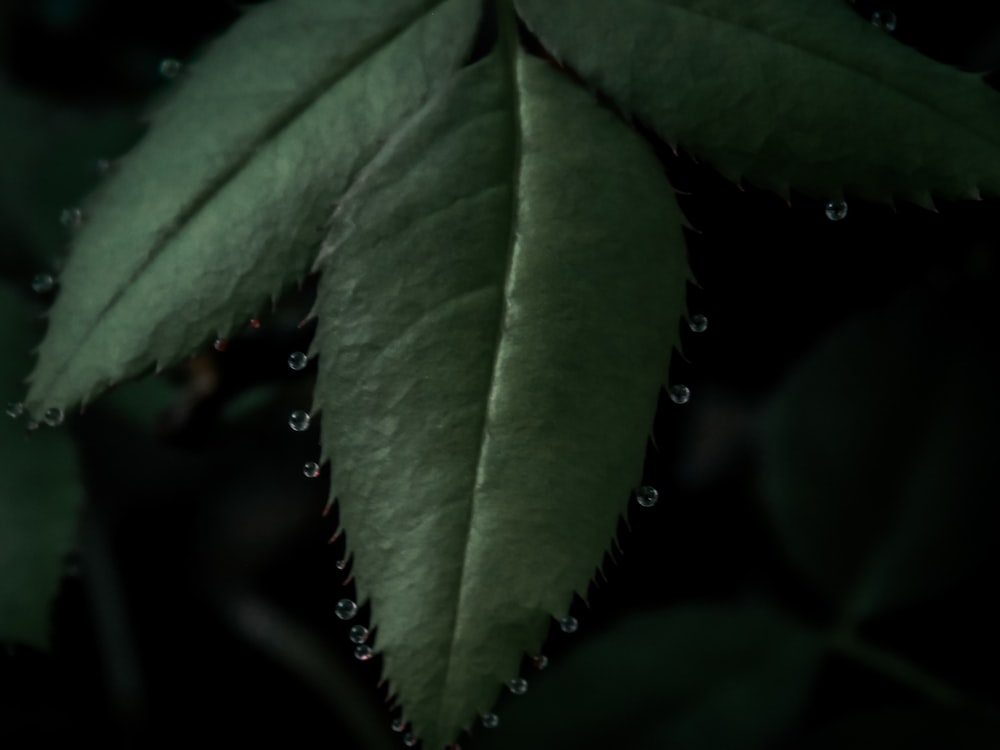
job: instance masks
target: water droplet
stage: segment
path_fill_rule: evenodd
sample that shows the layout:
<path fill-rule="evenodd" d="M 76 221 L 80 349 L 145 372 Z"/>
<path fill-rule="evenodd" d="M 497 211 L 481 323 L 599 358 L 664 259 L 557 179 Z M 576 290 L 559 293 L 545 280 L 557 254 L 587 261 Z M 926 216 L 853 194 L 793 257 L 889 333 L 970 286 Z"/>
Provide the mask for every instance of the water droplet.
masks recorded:
<path fill-rule="evenodd" d="M 319 476 L 321 472 L 320 465 L 316 462 L 311 461 L 304 464 L 303 469 L 303 474 L 308 478 L 315 478 Z"/>
<path fill-rule="evenodd" d="M 653 507 L 657 503 L 659 496 L 658 490 L 650 486 L 642 486 L 636 492 L 636 499 L 639 505 L 645 508 Z"/>
<path fill-rule="evenodd" d="M 344 570 L 347 566 L 347 560 L 339 560 L 337 561 L 336 561 L 335 565 L 338 570 Z"/>
<path fill-rule="evenodd" d="M 251 318 L 249 322 L 250 326 L 255 329 L 259 329 L 261 327 L 261 323 L 259 319 L 253 318 Z"/>
<path fill-rule="evenodd" d="M 31 285 L 32 289 L 35 293 L 42 294 L 49 292 L 54 288 L 55 281 L 52 275 L 47 273 L 39 273 L 32 278 Z"/>
<path fill-rule="evenodd" d="M 706 316 L 702 314 L 696 314 L 691 317 L 689 321 L 689 327 L 692 332 L 701 333 L 707 330 L 708 324 L 708 320 Z"/>
<path fill-rule="evenodd" d="M 578 628 L 578 621 L 575 617 L 567 616 L 559 620 L 560 628 L 564 633 L 575 633 Z"/>
<path fill-rule="evenodd" d="M 307 431 L 311 423 L 311 417 L 308 412 L 302 410 L 298 410 L 291 413 L 289 417 L 289 425 L 291 429 L 297 432 Z"/>
<path fill-rule="evenodd" d="M 64 420 L 64 414 L 61 408 L 50 408 L 44 412 L 43 419 L 46 424 L 52 427 L 55 427 L 61 424 Z"/>
<path fill-rule="evenodd" d="M 217 338 L 214 342 L 213 346 L 215 350 L 220 352 L 224 352 L 228 345 L 228 340 L 223 338 Z"/>
<path fill-rule="evenodd" d="M 889 33 L 894 32 L 897 26 L 897 18 L 894 12 L 887 10 L 879 10 L 874 12 L 871 18 L 872 24 L 878 28 Z"/>
<path fill-rule="evenodd" d="M 370 646 L 361 644 L 356 647 L 354 653 L 356 659 L 360 661 L 370 661 L 373 657 L 373 652 Z"/>
<path fill-rule="evenodd" d="M 290 354 L 288 358 L 288 364 L 289 368 L 295 371 L 300 371 L 306 367 L 308 363 L 308 357 L 305 353 L 297 351 Z"/>
<path fill-rule="evenodd" d="M 10 417 L 15 419 L 20 417 L 24 412 L 24 405 L 20 402 L 8 402 L 6 409 L 6 414 Z"/>
<path fill-rule="evenodd" d="M 338 601 L 335 608 L 335 612 L 337 617 L 342 620 L 348 620 L 352 619 L 356 616 L 358 609 L 357 605 L 354 601 L 345 598 Z"/>
<path fill-rule="evenodd" d="M 367 640 L 369 636 L 369 631 L 364 625 L 354 625 L 350 630 L 349 637 L 352 642 L 356 644 L 364 644 Z"/>
<path fill-rule="evenodd" d="M 414 747 L 418 741 L 416 737 L 410 733 L 405 733 L 403 740 L 403 744 L 407 747 Z"/>
<path fill-rule="evenodd" d="M 401 718 L 395 718 L 391 724 L 392 731 L 397 732 L 403 732 L 405 729 L 407 724 L 406 721 Z"/>
<path fill-rule="evenodd" d="M 686 404 L 689 400 L 691 395 L 690 390 L 686 385 L 678 384 L 670 387 L 668 392 L 670 398 L 674 403 L 679 405 Z"/>
<path fill-rule="evenodd" d="M 84 222 L 84 213 L 80 207 L 71 207 L 63 210 L 60 214 L 60 223 L 67 227 L 74 228 L 80 227 Z"/>
<path fill-rule="evenodd" d="M 499 726 L 500 721 L 498 715 L 494 713 L 486 713 L 481 715 L 481 721 L 484 728 L 493 729 Z"/>
<path fill-rule="evenodd" d="M 532 661 L 536 669 L 541 670 L 545 669 L 548 665 L 549 661 L 548 657 L 543 654 L 540 654 L 532 657 Z"/>
<path fill-rule="evenodd" d="M 113 167 L 113 163 L 109 159 L 105 158 L 97 159 L 96 165 L 96 169 L 99 175 L 105 175 L 109 173 Z"/>
<path fill-rule="evenodd" d="M 182 63 L 178 60 L 174 58 L 164 58 L 159 65 L 159 72 L 162 77 L 168 80 L 173 80 L 179 75 L 182 69 Z"/>
<path fill-rule="evenodd" d="M 507 682 L 507 686 L 511 693 L 515 695 L 523 695 L 527 692 L 528 684 L 526 679 L 518 677 L 512 679 Z"/>
<path fill-rule="evenodd" d="M 848 212 L 848 205 L 846 201 L 842 200 L 835 201 L 830 201 L 826 204 L 825 211 L 826 217 L 831 221 L 839 221 L 845 218 Z"/>

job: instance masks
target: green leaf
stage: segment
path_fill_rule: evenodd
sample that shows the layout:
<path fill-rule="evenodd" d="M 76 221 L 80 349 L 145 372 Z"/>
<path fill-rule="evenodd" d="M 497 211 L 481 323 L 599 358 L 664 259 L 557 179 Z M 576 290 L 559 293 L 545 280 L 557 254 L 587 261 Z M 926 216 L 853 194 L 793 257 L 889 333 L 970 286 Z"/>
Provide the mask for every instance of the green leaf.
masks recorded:
<path fill-rule="evenodd" d="M 74 541 L 77 513 L 82 501 L 82 492 L 78 483 L 74 449 L 69 436 L 64 430 L 42 428 L 27 435 L 22 425 L 5 417 L 0 424 L 0 455 L 4 458 L 0 474 L 0 640 L 13 640 L 44 648 L 48 646 L 50 605 L 57 592 L 63 569 L 64 557 Z M 16 393 L 26 368 L 33 339 L 30 308 L 9 285 L 0 285 L 0 394 Z"/>
<path fill-rule="evenodd" d="M 477 4 L 461 0 L 350 0 L 283 0 L 253 9 L 192 68 L 177 95 L 156 112 L 150 132 L 85 207 L 87 217 L 61 280 L 62 285 L 32 379 L 27 405 L 35 414 L 48 407 L 69 408 L 112 384 L 154 365 L 174 363 L 213 332 L 222 335 L 307 271 L 334 207 L 355 175 L 399 124 L 458 65 L 469 50 L 479 15 Z"/>
<path fill-rule="evenodd" d="M 763 495 L 789 557 L 841 610 L 849 623 L 939 594 L 977 566 L 994 543 L 1000 477 L 994 449 L 1000 440 L 1000 399 L 996 390 L 1000 369 L 995 353 L 995 331 L 1000 323 L 991 291 L 957 286 L 945 292 L 913 291 L 886 309 L 861 316 L 844 325 L 802 363 L 767 410 L 763 440 Z"/>
<path fill-rule="evenodd" d="M 838 197 L 844 190 L 877 202 L 900 198 L 932 206 L 930 192 L 945 198 L 977 197 L 979 188 L 1000 194 L 1000 97 L 976 75 L 960 72 L 921 56 L 859 17 L 846 3 L 835 0 L 762 0 L 741 3 L 730 0 L 623 0 L 619 2 L 579 2 L 575 0 L 515 0 L 526 23 L 549 51 L 673 145 L 678 143 L 734 181 L 742 178 L 787 196 L 790 188 L 818 197 Z"/>
<path fill-rule="evenodd" d="M 746 750 L 775 747 L 774 741 L 786 733 L 807 702 L 823 655 L 822 641 L 783 616 L 759 605 L 689 605 L 629 618 L 571 651 L 563 661 L 555 661 L 531 683 L 531 700 L 511 702 L 500 714 L 500 728 L 482 737 L 484 747 L 529 750 L 558 747 L 612 747 L 624 750 L 702 750 Z"/>
<path fill-rule="evenodd" d="M 650 149 L 614 115 L 546 64 L 514 51 L 509 28 L 499 50 L 460 76 L 387 145 L 339 207 L 322 261 L 315 347 L 320 354 L 314 409 L 323 409 L 323 456 L 333 458 L 333 487 L 352 554 L 360 599 L 370 600 L 386 674 L 426 747 L 440 747 L 492 706 L 503 682 L 515 676 L 523 653 L 537 650 L 554 616 L 564 616 L 574 591 L 584 594 L 642 471 L 644 448 L 677 334 L 687 276 L 681 216 L 671 188 Z"/>

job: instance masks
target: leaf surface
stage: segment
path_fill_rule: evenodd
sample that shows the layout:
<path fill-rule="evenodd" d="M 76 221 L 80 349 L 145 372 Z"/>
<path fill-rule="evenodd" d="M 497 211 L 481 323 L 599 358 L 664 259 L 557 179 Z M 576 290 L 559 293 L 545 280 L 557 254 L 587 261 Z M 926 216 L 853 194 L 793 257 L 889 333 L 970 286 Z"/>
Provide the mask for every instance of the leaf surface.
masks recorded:
<path fill-rule="evenodd" d="M 836 0 L 761 0 L 753 3 L 728 0 L 631 0 L 581 3 L 574 0 L 515 0 L 529 28 L 551 52 L 671 144 L 680 144 L 733 180 L 744 179 L 787 196 L 789 188 L 820 198 L 837 197 L 846 191 L 870 200 L 887 202 L 897 197 L 932 206 L 930 193 L 946 198 L 976 197 L 980 189 L 1000 194 L 1000 96 L 975 75 L 961 72 L 931 60 L 902 45 Z"/>
<path fill-rule="evenodd" d="M 956 286 L 945 292 L 913 291 L 883 310 L 858 317 L 842 327 L 801 364 L 768 408 L 764 425 L 762 483 L 763 496 L 791 561 L 840 608 L 848 624 L 938 595 L 980 565 L 994 543 L 1000 476 L 994 449 L 1000 442 L 1000 399 L 995 388 L 1000 372 L 994 334 L 1000 322 L 990 290 Z"/>
<path fill-rule="evenodd" d="M 26 435 L 23 424 L 4 417 L 0 425 L 0 454 L 3 458 L 0 474 L 0 641 L 18 641 L 40 648 L 48 647 L 50 610 L 62 576 L 64 560 L 74 541 L 77 516 L 84 495 L 78 481 L 75 452 L 70 437 L 64 430 L 43 428 Z M 30 307 L 7 284 L 0 284 L 0 370 L 0 393 L 16 393 L 29 358 L 29 349 L 33 342 Z"/>
<path fill-rule="evenodd" d="M 28 404 L 35 414 L 51 406 L 68 409 L 109 385 L 158 363 L 172 364 L 213 332 L 222 335 L 307 271 L 322 238 L 326 220 L 353 177 L 406 115 L 458 66 L 470 48 L 480 8 L 464 0 L 350 0 L 282 0 L 253 9 L 189 72 L 178 93 L 156 111 L 150 132 L 85 207 L 87 217 L 61 279 L 62 285 L 31 381 Z"/>
<path fill-rule="evenodd" d="M 565 616 L 574 591 L 584 593 L 641 473 L 644 448 L 678 328 L 687 273 L 681 216 L 672 191 L 652 151 L 612 113 L 543 62 L 515 51 L 509 40 L 488 58 L 465 71 L 385 148 L 339 208 L 321 261 L 316 348 L 320 354 L 314 409 L 322 409 L 323 455 L 333 460 L 332 491 L 338 497 L 361 602 L 369 599 L 385 674 L 426 747 L 440 747 L 492 706 L 502 682 L 516 676 L 522 653 L 537 650 L 554 616 Z"/>
<path fill-rule="evenodd" d="M 780 614 L 762 605 L 688 605 L 632 617 L 589 640 L 541 672 L 530 701 L 511 701 L 499 712 L 500 726 L 495 732 L 483 733 L 483 749 L 516 747 L 525 750 L 559 747 L 613 747 L 625 750 L 702 750 L 748 750 L 774 747 L 807 703 L 824 654 L 820 639 Z"/>

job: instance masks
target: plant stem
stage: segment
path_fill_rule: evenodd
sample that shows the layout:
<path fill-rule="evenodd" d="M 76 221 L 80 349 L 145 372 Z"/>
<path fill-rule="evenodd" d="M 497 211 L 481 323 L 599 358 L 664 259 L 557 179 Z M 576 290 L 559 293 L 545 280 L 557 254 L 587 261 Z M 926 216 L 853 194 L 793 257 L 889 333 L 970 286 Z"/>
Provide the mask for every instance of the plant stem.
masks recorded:
<path fill-rule="evenodd" d="M 832 649 L 846 657 L 922 695 L 937 703 L 952 707 L 971 704 L 969 698 L 961 690 L 926 672 L 911 662 L 890 652 L 857 638 L 855 634 L 845 631 L 835 631 L 830 635 L 829 643 Z"/>

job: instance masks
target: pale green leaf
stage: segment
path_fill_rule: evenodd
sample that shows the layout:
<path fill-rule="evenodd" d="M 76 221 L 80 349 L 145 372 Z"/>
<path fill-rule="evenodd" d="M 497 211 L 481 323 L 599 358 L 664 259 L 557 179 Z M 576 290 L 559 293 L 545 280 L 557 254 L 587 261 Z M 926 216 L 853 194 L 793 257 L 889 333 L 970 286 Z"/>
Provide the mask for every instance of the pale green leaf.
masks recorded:
<path fill-rule="evenodd" d="M 153 365 L 173 363 L 210 335 L 223 334 L 308 270 L 334 207 L 355 174 L 407 114 L 414 110 L 437 84 L 459 66 L 469 50 L 481 9 L 466 0 L 352 0 L 282 0 L 251 10 L 186 75 L 179 93 L 157 111 L 148 135 L 85 207 L 87 218 L 68 262 L 32 380 L 28 404 L 35 413 L 50 406 L 69 408 L 107 386 Z"/>
<path fill-rule="evenodd" d="M 49 614 L 62 574 L 64 559 L 74 541 L 77 515 L 84 494 L 78 481 L 75 453 L 71 439 L 64 429 L 42 428 L 28 433 L 24 424 L 0 415 L 0 524 L 0 640 L 17 641 L 45 649 L 49 642 Z M 0 284 L 0 394 L 16 394 L 29 359 L 29 349 L 33 343 L 32 314 L 28 305 L 8 285 Z"/>
<path fill-rule="evenodd" d="M 763 438 L 763 496 L 788 555 L 806 578 L 818 586 L 849 624 L 941 594 L 980 565 L 993 545 L 999 513 L 994 499 L 1000 494 L 1000 471 L 995 456 L 1000 439 L 1000 400 L 996 387 L 1000 373 L 995 344 L 998 317 L 992 289 L 957 287 L 943 293 L 924 290 L 908 294 L 885 309 L 859 316 L 838 330 L 801 363 L 766 411 Z"/>
<path fill-rule="evenodd" d="M 482 733 L 482 748 L 545 750 L 552 748 L 604 747 L 619 750 L 747 750 L 773 748 L 777 739 L 783 737 L 807 703 L 824 654 L 820 639 L 783 615 L 761 605 L 688 605 L 635 616 L 590 639 L 532 679 L 531 700 L 509 701 L 501 707 L 499 729 Z"/>
<path fill-rule="evenodd" d="M 510 39 L 488 58 L 467 70 L 390 142 L 339 208 L 323 258 L 315 348 L 320 352 L 315 408 L 322 409 L 324 456 L 333 459 L 333 486 L 352 556 L 360 600 L 370 600 L 385 674 L 426 747 L 441 747 L 492 705 L 504 681 L 515 677 L 522 654 L 537 649 L 554 617 L 566 614 L 573 592 L 585 592 L 641 473 L 644 449 L 678 329 L 687 274 L 681 216 L 668 183 L 650 148 L 614 115 L 546 63 L 513 51 Z"/>
<path fill-rule="evenodd" d="M 846 191 L 876 202 L 902 198 L 931 206 L 931 193 L 947 198 L 976 197 L 980 189 L 1000 194 L 1000 96 L 975 75 L 961 72 L 924 57 L 859 17 L 846 3 L 835 0 L 615 0 L 516 0 L 521 15 L 546 48 L 671 144 L 678 144 L 734 180 L 743 178 L 786 195 L 790 188 L 818 197 L 835 197 Z"/>

